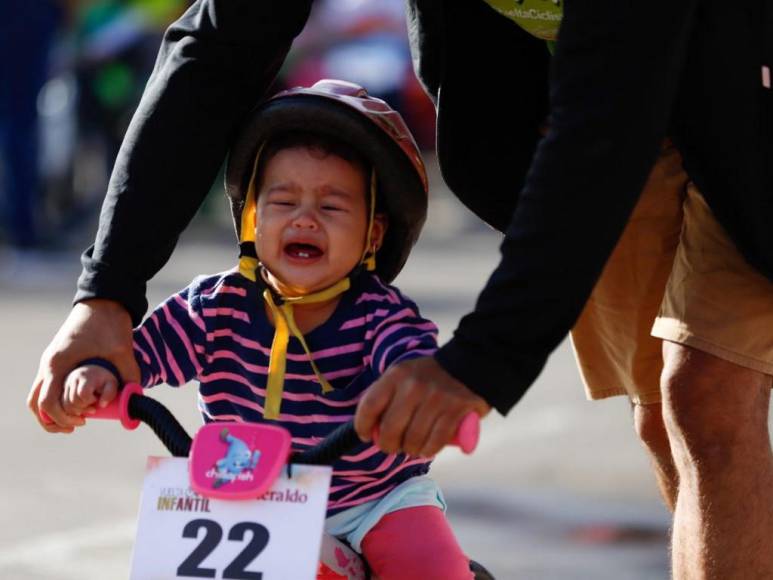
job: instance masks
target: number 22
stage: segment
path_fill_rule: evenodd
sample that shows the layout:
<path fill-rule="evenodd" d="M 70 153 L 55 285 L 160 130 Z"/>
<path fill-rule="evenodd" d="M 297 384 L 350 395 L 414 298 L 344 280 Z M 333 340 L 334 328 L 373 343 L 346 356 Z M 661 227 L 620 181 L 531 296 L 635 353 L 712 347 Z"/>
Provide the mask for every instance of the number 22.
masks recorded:
<path fill-rule="evenodd" d="M 201 528 L 205 530 L 204 537 L 198 545 L 177 569 L 177 577 L 215 578 L 217 570 L 210 568 L 204 568 L 200 567 L 201 562 L 217 547 L 223 536 L 223 528 L 215 521 L 204 519 L 196 519 L 187 523 L 183 530 L 183 537 L 196 539 Z M 245 569 L 265 548 L 269 540 L 269 532 L 265 526 L 251 522 L 241 522 L 234 525 L 229 531 L 228 540 L 235 541 L 243 541 L 246 532 L 252 532 L 252 537 L 249 543 L 223 571 L 222 579 L 233 580 L 262 580 L 262 572 L 250 572 Z"/>

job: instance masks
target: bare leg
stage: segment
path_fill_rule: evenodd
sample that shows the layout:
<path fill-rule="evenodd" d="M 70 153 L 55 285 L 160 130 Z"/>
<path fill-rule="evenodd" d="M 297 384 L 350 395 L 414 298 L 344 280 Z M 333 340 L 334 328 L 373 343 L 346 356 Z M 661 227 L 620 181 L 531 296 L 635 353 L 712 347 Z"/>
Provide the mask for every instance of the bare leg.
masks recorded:
<path fill-rule="evenodd" d="M 634 404 L 634 422 L 637 434 L 647 450 L 651 458 L 658 486 L 664 501 L 669 510 L 673 512 L 675 508 L 678 488 L 678 475 L 674 463 L 670 445 L 663 418 L 661 403 L 655 403 L 646 405 Z"/>
<path fill-rule="evenodd" d="M 662 379 L 664 417 L 679 478 L 673 537 L 673 575 L 679 580 L 773 579 L 773 551 L 769 548 L 773 533 L 773 464 L 767 424 L 771 377 L 731 363 L 686 346 L 664 342 L 664 369 Z"/>

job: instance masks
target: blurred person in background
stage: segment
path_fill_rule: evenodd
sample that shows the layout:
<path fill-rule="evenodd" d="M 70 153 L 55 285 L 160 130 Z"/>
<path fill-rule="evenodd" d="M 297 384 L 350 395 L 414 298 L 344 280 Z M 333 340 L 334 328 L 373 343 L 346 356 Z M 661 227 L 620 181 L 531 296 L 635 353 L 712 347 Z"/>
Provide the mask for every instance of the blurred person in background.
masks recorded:
<path fill-rule="evenodd" d="M 390 103 L 400 112 L 423 150 L 430 150 L 434 147 L 435 115 L 434 107 L 414 74 L 409 46 L 405 15 L 404 0 L 316 0 L 313 5 L 308 23 L 296 40 L 277 80 L 283 87 L 307 86 L 323 78 L 343 78 L 369 88 L 369 93 Z"/>
<path fill-rule="evenodd" d="M 153 69 L 157 50 L 166 26 L 181 14 L 190 2 L 186 0 L 78 0 L 73 6 L 67 60 L 62 75 L 72 87 L 74 105 L 70 113 L 76 124 L 66 175 L 60 179 L 64 184 L 51 183 L 56 190 L 56 213 L 65 228 L 73 230 L 94 214 L 102 200 L 115 159 L 132 115 L 141 97 L 145 84 Z"/>
<path fill-rule="evenodd" d="M 0 180 L 0 212 L 6 242 L 16 249 L 30 249 L 39 247 L 45 237 L 41 210 L 42 200 L 39 172 L 39 152 L 38 95 L 47 78 L 50 52 L 64 14 L 62 3 L 51 0 L 3 0 L 0 4 Z"/>
<path fill-rule="evenodd" d="M 180 16 L 189 3 L 187 0 L 82 0 L 78 5 L 74 20 L 74 32 L 77 55 L 76 71 L 79 88 L 78 111 L 79 141 L 91 142 L 92 147 L 101 149 L 105 173 L 109 175 L 132 115 L 141 97 L 146 81 L 152 72 L 159 43 L 168 24 Z M 107 180 L 99 186 L 104 188 Z"/>
<path fill-rule="evenodd" d="M 394 366 L 361 399 L 356 429 L 365 438 L 380 423 L 382 449 L 430 456 L 448 441 L 461 416 L 486 402 L 504 414 L 514 406 L 537 377 L 551 352 L 574 326 L 583 375 L 593 399 L 623 393 L 633 401 L 636 430 L 651 455 L 665 500 L 674 510 L 673 569 L 676 578 L 773 578 L 773 554 L 765 548 L 773 530 L 773 465 L 767 423 L 773 368 L 773 206 L 771 202 L 773 13 L 767 0 L 730 3 L 708 1 L 625 3 L 608 0 L 564 3 L 558 0 L 412 0 L 407 3 L 416 69 L 438 108 L 437 150 L 443 176 L 454 193 L 478 216 L 505 233 L 500 262 L 471 313 L 463 318 L 452 339 L 433 356 Z M 236 127 L 254 101 L 266 92 L 307 18 L 311 2 L 201 0 L 168 30 L 154 73 L 128 131 L 114 169 L 95 245 L 84 254 L 76 306 L 43 356 L 28 402 L 37 417 L 39 404 L 56 422 L 49 431 L 69 431 L 73 420 L 58 405 L 63 376 L 82 359 L 99 355 L 114 362 L 126 379 L 137 380 L 129 333 L 146 312 L 145 284 L 169 258 L 178 236 L 193 216 L 231 145 Z M 140 227 L 149 234 L 139 241 L 134 234 Z"/>
<path fill-rule="evenodd" d="M 62 235 L 94 212 L 94 201 L 100 201 L 121 141 L 153 67 L 158 46 L 167 25 L 182 14 L 189 0 L 43 0 L 31 2 L 9 0 L 0 4 L 0 130 L 0 214 L 2 218 L 2 237 L 14 248 L 37 248 L 68 243 Z"/>

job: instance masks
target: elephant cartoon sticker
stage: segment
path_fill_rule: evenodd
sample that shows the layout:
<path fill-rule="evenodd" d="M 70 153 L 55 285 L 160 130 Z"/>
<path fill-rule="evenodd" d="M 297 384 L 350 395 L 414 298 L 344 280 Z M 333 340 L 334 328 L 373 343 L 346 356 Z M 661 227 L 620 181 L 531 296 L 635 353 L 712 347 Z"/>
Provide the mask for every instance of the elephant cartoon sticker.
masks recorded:
<path fill-rule="evenodd" d="M 242 440 L 229 434 L 228 428 L 224 428 L 220 434 L 220 440 L 228 445 L 225 456 L 218 460 L 215 465 L 216 469 L 216 474 L 213 486 L 216 489 L 225 484 L 245 476 L 249 477 L 259 461 L 260 455 L 260 450 L 251 451 L 247 444 Z"/>

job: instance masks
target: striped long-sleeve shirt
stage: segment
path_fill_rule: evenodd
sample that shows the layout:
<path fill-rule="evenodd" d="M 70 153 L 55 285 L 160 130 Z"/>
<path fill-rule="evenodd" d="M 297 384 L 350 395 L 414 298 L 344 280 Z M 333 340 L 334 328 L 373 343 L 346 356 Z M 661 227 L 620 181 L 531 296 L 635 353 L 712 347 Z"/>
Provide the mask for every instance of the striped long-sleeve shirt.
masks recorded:
<path fill-rule="evenodd" d="M 164 383 L 177 387 L 196 378 L 199 383 L 199 407 L 205 421 L 231 421 L 262 422 L 270 351 L 274 330 L 267 317 L 259 287 L 233 270 L 218 275 L 197 278 L 185 289 L 166 300 L 134 331 L 135 353 L 141 369 L 143 387 Z M 298 339 L 290 337 L 280 418 L 272 422 L 290 430 L 294 449 L 305 449 L 354 416 L 359 397 L 392 363 L 433 353 L 436 349 L 437 327 L 421 317 L 415 304 L 371 274 L 362 274 L 354 281 L 328 320 L 304 336 L 316 364 L 334 390 L 324 395 L 308 359 Z M 407 478 L 428 472 L 430 461 L 397 454 L 386 455 L 370 444 L 363 444 L 333 466 L 328 515 L 379 498 Z"/>

